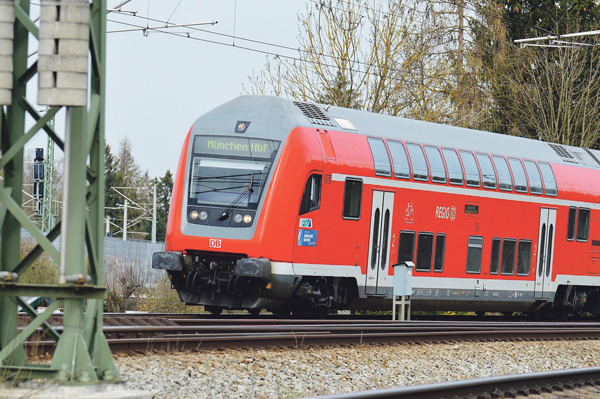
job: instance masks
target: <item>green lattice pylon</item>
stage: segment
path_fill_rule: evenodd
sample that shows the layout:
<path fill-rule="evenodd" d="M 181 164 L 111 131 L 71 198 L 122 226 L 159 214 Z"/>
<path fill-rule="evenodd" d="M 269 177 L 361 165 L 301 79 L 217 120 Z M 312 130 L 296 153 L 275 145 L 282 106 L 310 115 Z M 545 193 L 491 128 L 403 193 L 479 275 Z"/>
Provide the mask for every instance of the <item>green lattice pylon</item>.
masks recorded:
<path fill-rule="evenodd" d="M 55 146 L 52 138 L 48 136 L 47 144 L 47 148 L 45 160 L 44 187 L 42 202 L 42 217 L 41 224 L 42 232 L 47 234 L 54 226 L 54 216 L 52 210 L 52 206 L 54 198 L 53 191 L 54 193 L 54 150 Z M 48 123 L 49 127 L 54 131 L 55 126 L 53 117 Z"/>
<path fill-rule="evenodd" d="M 0 107 L 1 152 L 0 169 L 4 179 L 0 189 L 0 380 L 14 380 L 36 378 L 54 378 L 65 383 L 93 383 L 101 381 L 118 382 L 118 374 L 102 330 L 103 303 L 106 293 L 103 270 L 104 158 L 104 124 L 106 29 L 106 0 L 93 0 L 90 5 L 89 65 L 91 65 L 87 106 L 67 106 L 67 130 L 64 143 L 48 123 L 62 106 L 52 106 L 43 116 L 32 107 L 36 100 L 27 98 L 27 87 L 37 73 L 37 61 L 28 67 L 28 38 L 30 34 L 39 39 L 38 28 L 29 16 L 30 0 L 15 0 L 12 105 Z M 68 209 L 57 224 L 45 234 L 29 218 L 22 207 L 23 155 L 24 146 L 42 128 L 65 155 L 65 190 L 63 194 L 63 207 Z M 19 278 L 44 251 L 61 267 L 61 277 L 58 282 L 37 285 L 20 283 Z M 31 364 L 22 343 L 39 328 L 43 328 L 48 336 L 58 342 L 50 365 Z M 50 297 L 55 299 L 43 314 L 38 314 L 25 303 L 24 296 Z M 38 245 L 21 259 L 20 248 L 20 228 L 26 228 Z M 52 312 L 63 306 L 63 328 L 61 334 L 47 322 Z M 32 320 L 22 331 L 18 330 L 18 306 L 31 315 Z M 35 120 L 34 126 L 26 130 L 25 120 L 27 114 Z M 56 249 L 52 243 L 60 235 L 62 240 L 61 249 Z M 85 268 L 86 255 L 89 264 Z"/>

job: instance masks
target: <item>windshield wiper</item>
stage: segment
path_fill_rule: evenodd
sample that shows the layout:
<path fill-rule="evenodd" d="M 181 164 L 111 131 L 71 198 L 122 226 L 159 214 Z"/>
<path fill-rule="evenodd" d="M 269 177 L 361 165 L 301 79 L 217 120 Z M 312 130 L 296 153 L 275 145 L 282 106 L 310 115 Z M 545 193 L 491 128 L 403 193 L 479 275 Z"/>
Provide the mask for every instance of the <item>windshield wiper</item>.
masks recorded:
<path fill-rule="evenodd" d="M 242 188 L 246 186 L 244 185 L 242 186 L 231 186 L 219 188 L 211 188 L 207 190 L 201 191 L 194 191 L 193 194 L 202 194 L 210 192 L 216 192 L 228 190 L 232 190 Z M 201 186 L 206 187 L 211 187 L 206 185 L 201 185 Z"/>
<path fill-rule="evenodd" d="M 223 221 L 227 219 L 235 206 L 245 195 L 249 195 L 254 191 L 252 188 L 254 181 L 254 173 L 252 173 L 250 184 L 229 206 L 225 209 L 225 211 L 216 218 L 219 221 Z"/>

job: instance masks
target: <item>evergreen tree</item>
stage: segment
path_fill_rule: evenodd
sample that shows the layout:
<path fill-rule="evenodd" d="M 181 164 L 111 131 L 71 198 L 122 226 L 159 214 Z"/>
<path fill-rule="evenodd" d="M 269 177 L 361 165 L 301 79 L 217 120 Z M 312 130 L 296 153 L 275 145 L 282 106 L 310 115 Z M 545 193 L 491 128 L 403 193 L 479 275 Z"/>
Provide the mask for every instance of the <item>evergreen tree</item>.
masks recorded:
<path fill-rule="evenodd" d="M 542 0 L 503 0 L 499 2 L 502 7 L 503 17 L 507 27 L 509 40 L 521 39 L 530 37 L 545 36 L 550 32 L 554 34 L 563 34 L 597 29 L 600 22 L 600 4 L 592 0 L 560 0 L 556 1 Z"/>
<path fill-rule="evenodd" d="M 171 197 L 174 183 L 172 173 L 168 169 L 163 177 L 153 179 L 153 185 L 156 185 L 157 191 L 156 230 L 156 241 L 165 241 L 167 223 Z M 151 221 L 146 223 L 146 231 L 150 238 L 151 230 Z"/>
<path fill-rule="evenodd" d="M 125 137 L 120 143 L 119 151 L 116 157 L 112 154 L 110 145 L 105 145 L 105 184 L 106 188 L 105 199 L 106 215 L 111 217 L 111 224 L 110 231 L 111 235 L 122 236 L 123 232 L 125 199 L 128 201 L 127 211 L 128 227 L 128 236 L 131 232 L 131 238 L 138 239 L 150 239 L 145 233 L 146 221 L 151 218 L 151 192 L 150 179 L 146 171 L 143 175 L 131 151 L 131 142 Z"/>
<path fill-rule="evenodd" d="M 111 221 L 116 220 L 118 214 L 118 210 L 112 208 L 116 208 L 119 201 L 119 196 L 117 192 L 113 190 L 113 187 L 118 187 L 122 185 L 122 181 L 118 181 L 118 177 L 116 171 L 116 161 L 114 156 L 112 153 L 110 144 L 105 144 L 105 215 L 110 218 Z M 117 227 L 111 225 L 110 230 L 111 236 L 117 229 Z"/>

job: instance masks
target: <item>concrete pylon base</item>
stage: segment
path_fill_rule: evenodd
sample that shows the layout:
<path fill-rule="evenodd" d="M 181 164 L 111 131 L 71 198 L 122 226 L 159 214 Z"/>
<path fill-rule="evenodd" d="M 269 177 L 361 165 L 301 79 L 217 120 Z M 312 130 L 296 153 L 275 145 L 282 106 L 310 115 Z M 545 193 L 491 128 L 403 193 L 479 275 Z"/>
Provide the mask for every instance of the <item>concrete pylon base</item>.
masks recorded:
<path fill-rule="evenodd" d="M 78 399 L 82 398 L 89 399 L 151 399 L 151 393 L 146 391 L 136 391 L 127 389 L 125 384 L 102 384 L 83 386 L 50 385 L 37 388 L 25 388 L 19 387 L 15 388 L 0 384 L 0 398 L 5 399 L 17 399 L 21 398 L 36 399 Z"/>

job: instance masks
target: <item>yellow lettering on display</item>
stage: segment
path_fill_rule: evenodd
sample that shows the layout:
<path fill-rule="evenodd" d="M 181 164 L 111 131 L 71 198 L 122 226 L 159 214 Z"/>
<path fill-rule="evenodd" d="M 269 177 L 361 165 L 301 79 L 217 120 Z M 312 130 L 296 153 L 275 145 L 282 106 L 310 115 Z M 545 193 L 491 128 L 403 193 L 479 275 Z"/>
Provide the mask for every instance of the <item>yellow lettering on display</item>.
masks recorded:
<path fill-rule="evenodd" d="M 253 152 L 257 152 L 266 153 L 267 151 L 268 144 L 260 145 L 262 144 L 256 143 L 252 143 L 251 147 L 251 151 Z"/>
<path fill-rule="evenodd" d="M 269 143 L 253 142 L 245 143 L 233 140 L 227 141 L 222 141 L 218 139 L 208 139 L 205 145 L 207 150 L 220 151 L 228 151 L 229 153 L 236 152 L 241 154 L 248 155 L 251 153 L 256 154 L 269 155 Z"/>

